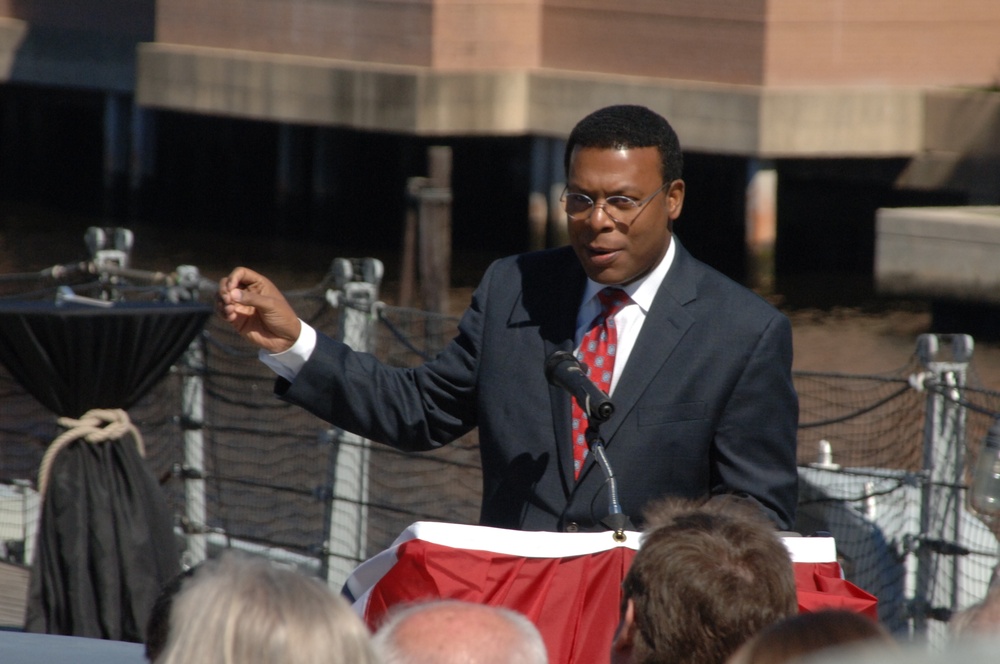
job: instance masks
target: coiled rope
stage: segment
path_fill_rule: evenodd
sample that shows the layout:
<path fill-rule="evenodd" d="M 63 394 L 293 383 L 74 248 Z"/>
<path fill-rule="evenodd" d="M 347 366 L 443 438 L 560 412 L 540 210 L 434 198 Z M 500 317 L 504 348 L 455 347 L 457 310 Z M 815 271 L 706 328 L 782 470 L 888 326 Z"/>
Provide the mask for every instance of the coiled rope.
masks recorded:
<path fill-rule="evenodd" d="M 39 470 L 39 494 L 44 501 L 52 465 L 58 453 L 72 443 L 81 439 L 88 443 L 97 444 L 119 439 L 130 433 L 135 441 L 140 455 L 145 457 L 145 448 L 143 440 L 138 430 L 132 423 L 126 411 L 122 409 L 91 409 L 79 419 L 64 417 L 58 418 L 57 423 L 67 430 L 58 436 L 48 447 L 41 462 Z"/>

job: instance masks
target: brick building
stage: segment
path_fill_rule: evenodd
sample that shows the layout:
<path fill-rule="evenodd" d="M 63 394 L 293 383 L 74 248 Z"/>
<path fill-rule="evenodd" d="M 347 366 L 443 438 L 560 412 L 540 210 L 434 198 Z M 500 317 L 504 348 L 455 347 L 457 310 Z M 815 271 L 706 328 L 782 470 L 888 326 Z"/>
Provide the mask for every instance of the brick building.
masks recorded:
<path fill-rule="evenodd" d="M 562 178 L 562 141 L 573 124 L 590 110 L 611 103 L 644 103 L 671 119 L 686 151 L 689 198 L 677 230 L 694 252 L 739 278 L 749 278 L 744 245 L 776 246 L 777 274 L 822 269 L 870 270 L 875 208 L 890 205 L 1000 203 L 1000 5 L 993 0 L 632 0 L 220 0 L 208 3 L 191 0 L 0 0 L 0 175 L 11 186 L 29 188 L 41 180 L 74 196 L 91 189 L 130 192 L 167 215 L 180 210 L 181 201 L 201 201 L 216 218 L 248 218 L 254 210 L 285 204 L 298 213 L 258 223 L 287 232 L 338 234 L 358 243 L 395 242 L 404 211 L 406 178 L 424 174 L 424 149 L 438 143 L 454 145 L 454 240 L 507 253 L 541 242 L 529 229 L 529 200 L 551 200 Z M 362 229 L 344 213 L 360 203 L 374 220 Z M 73 168 L 67 184 L 59 169 Z"/>

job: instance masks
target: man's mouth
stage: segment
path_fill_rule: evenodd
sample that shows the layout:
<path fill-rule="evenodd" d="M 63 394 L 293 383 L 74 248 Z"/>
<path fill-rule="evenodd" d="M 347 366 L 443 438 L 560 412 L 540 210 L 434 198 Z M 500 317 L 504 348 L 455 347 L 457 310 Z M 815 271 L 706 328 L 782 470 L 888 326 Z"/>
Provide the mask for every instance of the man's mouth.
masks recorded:
<path fill-rule="evenodd" d="M 593 262 L 599 264 L 609 263 L 609 262 L 613 261 L 620 251 L 617 249 L 612 249 L 592 247 L 588 247 L 588 251 Z"/>

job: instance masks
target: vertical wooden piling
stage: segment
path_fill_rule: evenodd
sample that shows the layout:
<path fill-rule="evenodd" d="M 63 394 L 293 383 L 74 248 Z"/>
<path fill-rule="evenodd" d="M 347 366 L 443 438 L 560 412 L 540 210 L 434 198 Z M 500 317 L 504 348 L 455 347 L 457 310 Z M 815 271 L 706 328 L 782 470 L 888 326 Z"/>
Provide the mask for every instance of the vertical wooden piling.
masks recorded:
<path fill-rule="evenodd" d="M 420 189 L 420 202 L 418 218 L 419 274 L 423 304 L 426 310 L 443 314 L 448 314 L 451 265 L 451 186 L 452 150 L 447 146 L 432 146 L 428 151 L 429 173 L 425 186 Z"/>

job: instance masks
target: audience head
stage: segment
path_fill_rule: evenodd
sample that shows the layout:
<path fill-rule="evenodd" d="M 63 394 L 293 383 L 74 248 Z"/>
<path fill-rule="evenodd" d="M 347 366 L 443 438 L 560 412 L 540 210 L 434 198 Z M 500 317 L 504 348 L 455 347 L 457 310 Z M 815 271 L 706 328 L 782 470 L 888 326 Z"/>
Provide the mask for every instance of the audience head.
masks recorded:
<path fill-rule="evenodd" d="M 524 616 L 509 609 L 453 600 L 434 600 L 404 607 L 392 613 L 376 632 L 373 641 L 375 649 L 383 664 L 546 664 L 548 660 L 545 644 L 535 625 Z"/>
<path fill-rule="evenodd" d="M 992 582 L 986 595 L 980 602 L 954 614 L 949 622 L 949 633 L 954 638 L 992 636 L 1000 634 L 1000 587 Z"/>
<path fill-rule="evenodd" d="M 166 643 L 169 631 L 169 620 L 174 598 L 181 588 L 184 582 L 192 577 L 197 567 L 190 567 L 175 576 L 167 582 L 158 595 L 151 610 L 146 626 L 145 639 L 145 656 L 149 662 L 154 662 L 163 650 Z"/>
<path fill-rule="evenodd" d="M 896 648 L 897 644 L 886 629 L 871 619 L 861 614 L 845 610 L 825 610 L 792 616 L 764 628 L 740 648 L 730 660 L 728 664 L 784 664 L 805 656 L 839 647 L 853 647 Z"/>
<path fill-rule="evenodd" d="M 868 647 L 854 648 L 849 644 L 840 648 L 832 648 L 805 655 L 796 660 L 796 664 L 993 664 L 997 658 L 997 653 L 1000 648 L 1000 639 L 995 636 L 965 639 L 943 644 L 939 647 L 933 646 L 921 641 L 895 644 L 888 648 Z"/>
<path fill-rule="evenodd" d="M 204 562 L 173 598 L 167 641 L 156 664 L 353 664 L 375 664 L 368 631 L 346 602 L 318 579 L 261 559 L 228 551 L 217 559 Z"/>
<path fill-rule="evenodd" d="M 692 664 L 722 664 L 737 648 L 766 626 L 797 613 L 798 605 L 794 575 L 790 554 L 774 528 L 758 509 L 734 498 L 698 503 L 673 500 L 659 503 L 644 516 L 647 527 L 624 582 L 621 620 L 612 645 L 612 662 L 642 664 L 673 662 Z"/>

